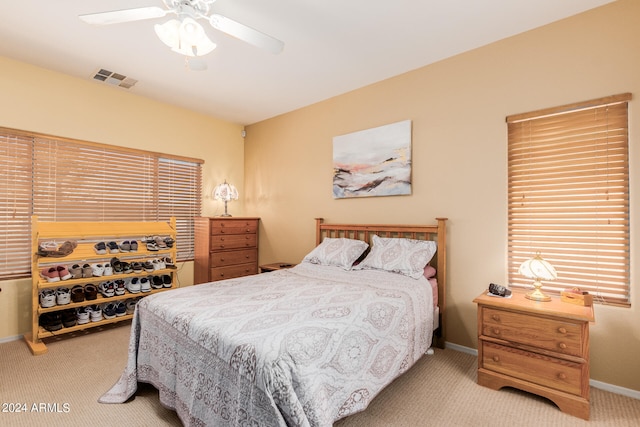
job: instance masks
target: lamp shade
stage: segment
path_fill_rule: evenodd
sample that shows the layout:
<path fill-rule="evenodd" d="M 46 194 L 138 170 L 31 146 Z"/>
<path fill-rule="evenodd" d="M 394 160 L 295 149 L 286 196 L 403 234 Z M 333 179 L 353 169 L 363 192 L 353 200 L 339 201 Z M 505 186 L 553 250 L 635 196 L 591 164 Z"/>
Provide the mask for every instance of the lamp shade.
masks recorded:
<path fill-rule="evenodd" d="M 538 253 L 537 255 L 523 262 L 519 269 L 519 274 L 531 279 L 540 280 L 554 280 L 558 277 L 555 268 L 541 257 Z"/>
<path fill-rule="evenodd" d="M 176 19 L 172 19 L 162 24 L 155 24 L 154 30 L 161 41 L 177 53 L 192 57 L 205 55 L 216 49 L 216 44 L 211 41 L 207 36 L 202 26 L 192 18 L 186 17 L 181 21 Z"/>
<path fill-rule="evenodd" d="M 235 186 L 226 182 L 226 179 L 225 182 L 216 186 L 213 192 L 213 198 L 216 200 L 221 200 L 226 201 L 237 200 L 239 195 L 237 190 Z"/>

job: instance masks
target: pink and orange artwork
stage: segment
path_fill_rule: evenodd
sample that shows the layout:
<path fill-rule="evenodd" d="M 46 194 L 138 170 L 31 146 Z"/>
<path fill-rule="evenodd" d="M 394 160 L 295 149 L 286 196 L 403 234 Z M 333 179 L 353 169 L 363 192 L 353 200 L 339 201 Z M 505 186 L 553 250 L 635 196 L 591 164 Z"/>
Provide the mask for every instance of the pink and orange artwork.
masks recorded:
<path fill-rule="evenodd" d="M 343 198 L 406 195 L 411 194 L 411 119 L 399 122 L 338 136 L 333 138 L 333 194 L 334 198 Z"/>

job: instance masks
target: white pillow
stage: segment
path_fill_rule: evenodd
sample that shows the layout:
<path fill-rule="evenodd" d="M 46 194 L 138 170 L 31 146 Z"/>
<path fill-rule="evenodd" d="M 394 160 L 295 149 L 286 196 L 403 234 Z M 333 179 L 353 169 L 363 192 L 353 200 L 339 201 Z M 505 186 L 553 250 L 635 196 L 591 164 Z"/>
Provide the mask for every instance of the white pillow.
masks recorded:
<path fill-rule="evenodd" d="M 374 269 L 387 271 L 402 274 L 416 279 L 423 276 L 425 267 L 436 253 L 437 245 L 435 241 L 425 240 L 417 240 L 401 238 L 383 238 L 373 234 L 373 244 L 371 250 L 365 259 L 353 268 L 356 269 Z"/>
<path fill-rule="evenodd" d="M 362 254 L 368 247 L 367 243 L 359 240 L 344 238 L 325 238 L 317 247 L 303 258 L 303 262 L 315 264 L 340 267 L 346 270 L 350 270 L 353 264 Z"/>

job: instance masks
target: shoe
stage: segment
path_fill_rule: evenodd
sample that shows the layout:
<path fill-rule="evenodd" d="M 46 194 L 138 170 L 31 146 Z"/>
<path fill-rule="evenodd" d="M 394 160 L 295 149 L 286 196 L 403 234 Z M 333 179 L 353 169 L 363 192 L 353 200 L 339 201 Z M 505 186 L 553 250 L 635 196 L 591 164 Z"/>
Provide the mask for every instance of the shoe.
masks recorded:
<path fill-rule="evenodd" d="M 165 257 L 164 259 L 165 267 L 171 269 L 175 269 L 177 268 L 172 258 L 170 257 Z"/>
<path fill-rule="evenodd" d="M 141 273 L 143 270 L 142 264 L 139 262 L 133 262 L 131 265 L 133 272 L 137 273 Z"/>
<path fill-rule="evenodd" d="M 139 293 L 141 289 L 140 282 L 140 280 L 136 277 L 135 277 L 131 279 L 131 280 L 127 285 L 127 290 L 131 293 Z"/>
<path fill-rule="evenodd" d="M 75 303 L 84 301 L 85 300 L 85 296 L 84 289 L 81 285 L 75 285 L 71 290 L 71 301 Z"/>
<path fill-rule="evenodd" d="M 52 289 L 45 289 L 40 292 L 40 299 L 39 297 L 41 307 L 43 308 L 47 308 L 55 306 L 57 298 L 56 297 L 56 292 Z"/>
<path fill-rule="evenodd" d="M 113 268 L 112 267 L 110 263 L 106 263 L 105 265 L 104 263 L 104 269 L 103 276 L 110 276 L 114 274 Z"/>
<path fill-rule="evenodd" d="M 137 298 L 133 298 L 131 299 L 127 299 L 125 303 L 126 307 L 126 314 L 133 314 L 135 310 L 136 305 L 138 300 Z"/>
<path fill-rule="evenodd" d="M 82 267 L 82 277 L 84 278 L 88 278 L 93 277 L 93 270 L 90 264 L 86 264 L 85 262 Z"/>
<path fill-rule="evenodd" d="M 119 253 L 119 248 L 116 242 L 112 241 L 106 244 L 106 248 L 107 248 L 109 253 L 113 254 L 114 253 Z"/>
<path fill-rule="evenodd" d="M 55 282 L 60 281 L 60 277 L 56 267 L 46 267 L 41 271 L 41 275 L 49 282 Z"/>
<path fill-rule="evenodd" d="M 90 318 L 91 322 L 97 322 L 101 320 L 102 320 L 102 309 L 97 305 L 93 305 L 86 308 L 90 311 Z"/>
<path fill-rule="evenodd" d="M 117 257 L 113 257 L 110 261 L 110 264 L 113 270 L 114 275 L 115 274 L 122 274 L 123 272 L 123 264 Z"/>
<path fill-rule="evenodd" d="M 98 291 L 96 286 L 92 284 L 87 284 L 84 289 L 85 295 L 86 300 L 93 300 L 97 299 L 97 295 Z"/>
<path fill-rule="evenodd" d="M 163 240 L 163 241 L 167 247 L 172 248 L 175 242 L 175 241 L 173 238 L 169 237 L 165 237 Z"/>
<path fill-rule="evenodd" d="M 119 301 L 116 305 L 116 308 L 115 313 L 117 317 L 120 317 L 125 315 L 126 313 L 127 315 L 127 309 L 126 305 L 123 301 Z"/>
<path fill-rule="evenodd" d="M 126 289 L 125 285 L 125 281 L 121 279 L 119 279 L 114 282 L 115 288 L 115 295 L 119 295 L 117 296 L 124 295 L 125 293 L 125 289 Z"/>
<path fill-rule="evenodd" d="M 63 326 L 62 323 L 61 314 L 58 312 L 54 312 L 50 313 L 45 313 L 40 316 L 39 322 L 42 327 L 46 330 L 52 332 L 60 330 Z"/>
<path fill-rule="evenodd" d="M 153 272 L 154 270 L 153 264 L 151 262 L 147 261 L 145 261 L 142 265 L 143 269 L 147 272 Z"/>
<path fill-rule="evenodd" d="M 102 315 L 103 315 L 105 319 L 111 319 L 116 317 L 116 305 L 113 303 L 107 303 L 102 306 Z"/>
<path fill-rule="evenodd" d="M 159 260 L 157 259 L 153 259 L 151 262 L 152 266 L 154 271 L 162 269 L 160 267 L 160 265 Z"/>
<path fill-rule="evenodd" d="M 62 265 L 59 265 L 55 267 L 61 280 L 67 280 L 72 278 L 72 275 L 69 271 L 66 266 Z"/>
<path fill-rule="evenodd" d="M 131 248 L 130 243 L 129 241 L 123 241 L 119 246 L 120 251 L 123 252 L 129 252 Z"/>
<path fill-rule="evenodd" d="M 163 287 L 168 288 L 172 287 L 172 279 L 171 275 L 163 275 L 162 277 L 163 283 Z"/>
<path fill-rule="evenodd" d="M 69 272 L 71 273 L 73 279 L 83 278 L 82 277 L 82 267 L 78 264 L 74 264 L 69 268 Z"/>
<path fill-rule="evenodd" d="M 137 252 L 138 248 L 138 244 L 137 241 L 133 240 L 129 242 L 130 244 L 130 252 Z"/>
<path fill-rule="evenodd" d="M 158 251 L 159 249 L 158 245 L 154 242 L 150 242 L 146 244 L 146 246 L 148 251 Z"/>
<path fill-rule="evenodd" d="M 144 277 L 140 279 L 140 291 L 143 292 L 150 292 L 151 288 L 150 282 L 148 278 Z"/>
<path fill-rule="evenodd" d="M 122 262 L 123 273 L 128 274 L 132 273 L 134 272 L 130 263 L 126 262 Z"/>
<path fill-rule="evenodd" d="M 105 282 L 101 282 L 99 286 L 100 293 L 101 293 L 103 297 L 108 298 L 113 297 L 115 294 L 115 286 L 113 282 L 112 281 L 109 281 Z"/>
<path fill-rule="evenodd" d="M 104 271 L 104 266 L 101 264 L 96 263 L 91 265 L 92 269 L 92 275 L 95 277 L 100 277 L 103 275 Z"/>
<path fill-rule="evenodd" d="M 79 307 L 76 311 L 77 324 L 84 324 L 89 323 L 90 311 L 89 309 L 88 311 L 88 307 Z"/>
<path fill-rule="evenodd" d="M 56 301 L 57 305 L 65 305 L 70 303 L 71 301 L 71 294 L 69 288 L 63 287 L 57 289 L 56 294 Z"/>
<path fill-rule="evenodd" d="M 77 322 L 77 318 L 76 311 L 75 309 L 66 309 L 68 310 L 63 310 L 61 313 L 61 318 L 63 326 L 68 328 L 69 327 L 75 326 Z"/>
<path fill-rule="evenodd" d="M 96 253 L 97 254 L 101 255 L 102 254 L 106 254 L 107 252 L 107 248 L 105 243 L 103 242 L 99 242 L 94 245 L 94 249 Z"/>
<path fill-rule="evenodd" d="M 151 287 L 154 289 L 159 289 L 163 288 L 163 281 L 161 277 L 156 275 L 155 275 L 150 279 Z"/>

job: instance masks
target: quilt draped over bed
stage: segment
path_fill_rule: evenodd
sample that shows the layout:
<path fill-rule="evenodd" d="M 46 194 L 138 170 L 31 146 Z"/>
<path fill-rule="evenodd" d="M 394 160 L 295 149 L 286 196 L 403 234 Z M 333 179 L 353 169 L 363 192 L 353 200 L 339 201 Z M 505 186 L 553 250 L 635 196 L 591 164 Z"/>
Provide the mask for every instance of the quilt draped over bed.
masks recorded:
<path fill-rule="evenodd" d="M 331 426 L 334 421 L 364 409 L 379 391 L 414 364 L 432 344 L 433 308 L 431 287 L 425 278 L 413 279 L 397 274 L 376 270 L 346 271 L 339 268 L 304 263 L 290 269 L 182 288 L 147 296 L 138 303 L 132 323 L 127 366 L 116 384 L 98 400 L 102 403 L 123 403 L 135 393 L 138 382 L 152 383 L 159 391 L 160 402 L 175 410 L 185 425 Z"/>

